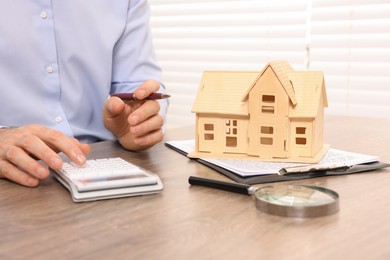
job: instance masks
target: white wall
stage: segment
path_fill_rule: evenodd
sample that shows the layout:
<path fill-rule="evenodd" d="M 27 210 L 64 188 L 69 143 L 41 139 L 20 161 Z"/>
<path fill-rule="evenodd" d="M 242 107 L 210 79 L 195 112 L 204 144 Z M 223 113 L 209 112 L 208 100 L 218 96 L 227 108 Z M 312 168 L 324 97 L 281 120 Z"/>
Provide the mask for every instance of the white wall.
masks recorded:
<path fill-rule="evenodd" d="M 206 70 L 243 70 L 260 71 L 269 60 L 286 59 L 297 70 L 324 70 L 329 104 L 326 114 L 357 115 L 390 119 L 390 0 L 251 0 L 149 0 L 152 10 L 152 18 L 151 23 L 157 57 L 163 69 L 163 80 L 172 97 L 167 119 L 168 127 L 176 127 L 195 123 L 191 109 L 202 73 Z"/>

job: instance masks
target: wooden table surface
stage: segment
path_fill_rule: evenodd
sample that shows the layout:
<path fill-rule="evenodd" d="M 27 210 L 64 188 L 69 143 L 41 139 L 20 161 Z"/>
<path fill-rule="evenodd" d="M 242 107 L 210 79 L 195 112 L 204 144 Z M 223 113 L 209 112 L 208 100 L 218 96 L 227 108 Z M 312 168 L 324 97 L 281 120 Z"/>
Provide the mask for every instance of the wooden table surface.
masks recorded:
<path fill-rule="evenodd" d="M 343 176 L 327 177 L 297 181 L 292 183 L 319 185 L 335 190 L 340 196 L 340 211 L 333 215 L 310 219 L 288 218 L 269 215 L 256 210 L 253 197 L 188 185 L 188 176 L 193 175 L 229 181 L 229 179 L 202 165 L 190 160 L 160 143 L 148 151 L 137 153 L 125 151 L 111 141 L 94 144 L 90 159 L 111 156 L 120 156 L 158 174 L 164 183 L 164 190 L 161 194 L 74 204 L 67 190 L 51 177 L 36 188 L 28 188 L 0 179 L 0 259 L 231 259 L 390 259 L 390 169 Z M 390 163 L 390 121 L 363 118 L 327 116 L 325 126 L 325 140 L 334 148 L 380 156 L 381 161 Z M 189 139 L 194 137 L 194 127 L 167 130 L 166 140 Z"/>

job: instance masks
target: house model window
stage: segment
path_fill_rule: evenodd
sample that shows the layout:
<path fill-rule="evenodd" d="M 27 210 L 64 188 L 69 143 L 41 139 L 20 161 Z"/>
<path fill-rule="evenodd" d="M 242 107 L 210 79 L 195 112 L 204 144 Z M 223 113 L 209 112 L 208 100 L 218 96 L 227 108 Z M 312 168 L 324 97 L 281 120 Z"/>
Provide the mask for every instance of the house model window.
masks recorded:
<path fill-rule="evenodd" d="M 324 109 L 327 105 L 327 100 L 323 72 L 294 71 L 287 61 L 272 61 L 265 66 L 262 71 L 257 72 L 245 71 L 205 71 L 203 75 L 192 110 L 196 115 L 196 150 L 188 155 L 192 157 L 238 158 L 275 161 L 308 162 L 318 162 L 326 152 L 329 146 L 323 143 L 323 131 Z"/>
<path fill-rule="evenodd" d="M 261 126 L 260 140 L 260 144 L 263 145 L 272 145 L 273 143 L 274 135 L 274 131 L 272 126 Z"/>
<path fill-rule="evenodd" d="M 305 135 L 306 133 L 306 128 L 304 127 L 297 127 L 296 130 L 296 136 L 297 134 L 296 140 L 296 144 L 299 145 L 306 145 L 306 141 L 307 139 Z"/>
<path fill-rule="evenodd" d="M 204 124 L 204 139 L 207 140 L 214 140 L 214 125 L 212 124 Z"/>
<path fill-rule="evenodd" d="M 225 130 L 226 138 L 226 147 L 237 147 L 237 132 L 238 134 L 237 125 L 237 120 L 226 120 L 226 126 Z"/>
<path fill-rule="evenodd" d="M 262 95 L 261 102 L 261 113 L 266 114 L 275 114 L 275 96 L 273 95 Z"/>

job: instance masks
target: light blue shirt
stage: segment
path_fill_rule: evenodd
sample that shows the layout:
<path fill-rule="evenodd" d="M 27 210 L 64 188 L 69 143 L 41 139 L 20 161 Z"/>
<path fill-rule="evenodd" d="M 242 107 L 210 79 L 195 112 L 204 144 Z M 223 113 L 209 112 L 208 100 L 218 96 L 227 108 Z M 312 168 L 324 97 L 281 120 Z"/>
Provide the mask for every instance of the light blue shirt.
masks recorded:
<path fill-rule="evenodd" d="M 149 79 L 160 81 L 161 72 L 155 60 L 149 24 L 150 9 L 145 0 L 36 0 L 32 1 L 18 0 L 0 1 L 0 126 L 17 126 L 31 124 L 40 124 L 61 131 L 67 135 L 76 137 L 85 142 L 90 142 L 112 138 L 112 134 L 105 129 L 102 119 L 102 107 L 109 94 L 134 91 L 140 84 Z M 162 100 L 161 114 L 165 115 L 168 103 Z M 162 84 L 159 91 L 166 92 Z"/>

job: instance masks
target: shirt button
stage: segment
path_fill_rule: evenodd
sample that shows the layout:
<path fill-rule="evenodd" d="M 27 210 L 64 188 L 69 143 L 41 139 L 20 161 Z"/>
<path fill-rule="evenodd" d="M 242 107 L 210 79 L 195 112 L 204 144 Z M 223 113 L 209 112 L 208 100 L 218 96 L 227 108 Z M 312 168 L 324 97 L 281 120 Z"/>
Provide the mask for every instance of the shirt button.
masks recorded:
<path fill-rule="evenodd" d="M 55 121 L 56 123 L 60 123 L 62 120 L 61 116 L 57 116 L 56 118 L 55 116 Z"/>
<path fill-rule="evenodd" d="M 47 17 L 47 12 L 43 11 L 40 13 L 40 17 L 43 19 L 46 19 Z"/>
<path fill-rule="evenodd" d="M 52 66 L 48 66 L 46 69 L 48 73 L 53 73 L 54 72 L 54 68 Z"/>

